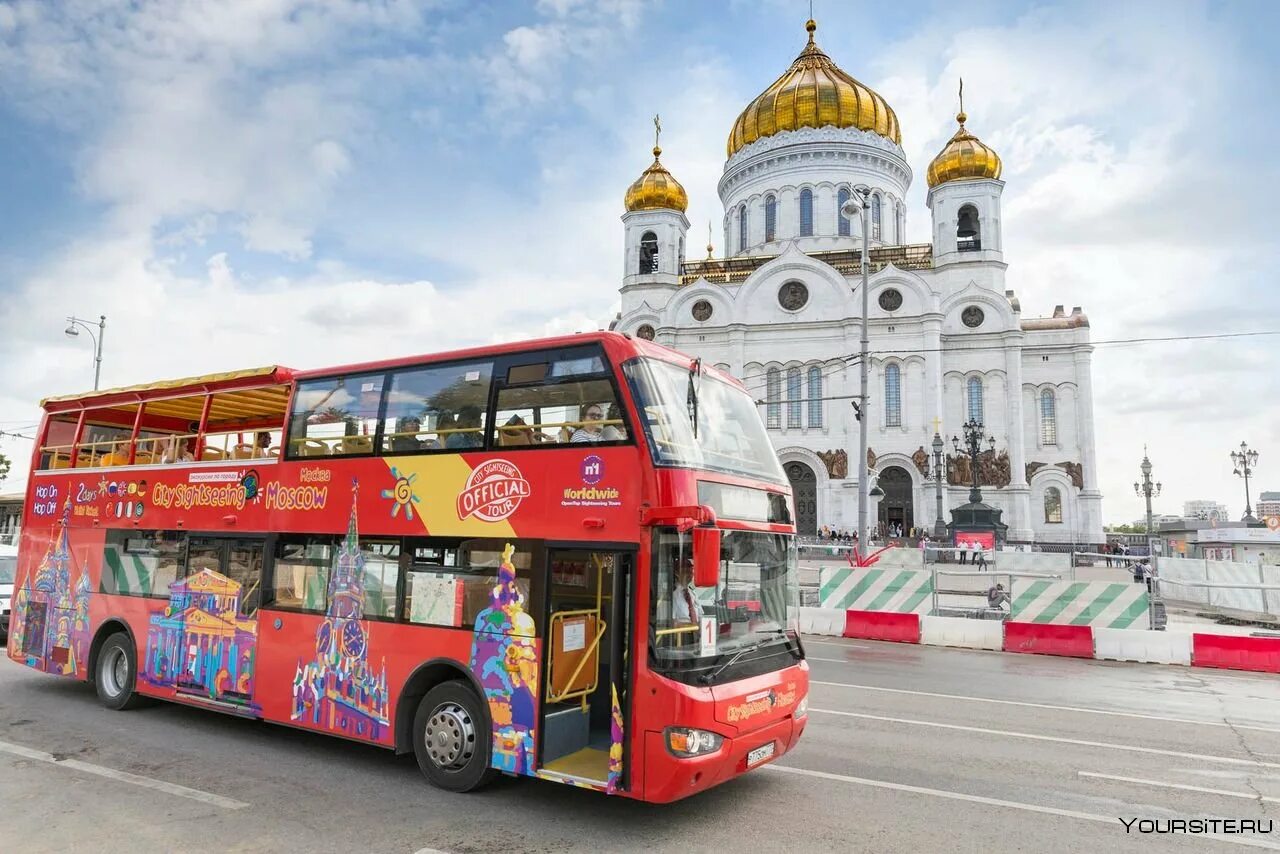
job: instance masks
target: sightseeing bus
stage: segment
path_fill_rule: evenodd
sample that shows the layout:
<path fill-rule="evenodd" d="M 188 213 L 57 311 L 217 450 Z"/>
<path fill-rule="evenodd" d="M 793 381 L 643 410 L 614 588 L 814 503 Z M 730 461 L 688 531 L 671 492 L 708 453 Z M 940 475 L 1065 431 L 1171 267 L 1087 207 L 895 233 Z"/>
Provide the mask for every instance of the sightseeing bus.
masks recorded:
<path fill-rule="evenodd" d="M 799 635 L 795 532 L 790 491 L 752 399 L 735 379 L 672 350 L 622 334 L 603 332 L 316 370 L 267 367 L 47 399 L 32 462 L 13 597 L 7 654 L 34 669 L 89 681 L 109 709 L 128 709 L 160 698 L 413 753 L 429 782 L 452 791 L 470 791 L 500 773 L 531 776 L 658 803 L 683 798 L 774 760 L 794 746 L 806 725 L 808 670 Z"/>

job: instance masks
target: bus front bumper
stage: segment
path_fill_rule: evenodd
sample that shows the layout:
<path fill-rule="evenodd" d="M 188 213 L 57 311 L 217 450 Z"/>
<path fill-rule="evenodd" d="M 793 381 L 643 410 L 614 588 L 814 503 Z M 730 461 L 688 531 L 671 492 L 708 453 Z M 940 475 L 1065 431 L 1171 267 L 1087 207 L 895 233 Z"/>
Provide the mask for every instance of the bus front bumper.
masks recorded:
<path fill-rule="evenodd" d="M 667 750 L 662 732 L 647 731 L 645 740 L 646 760 L 644 788 L 644 801 L 666 803 L 681 799 L 710 788 L 777 760 L 796 744 L 807 722 L 807 716 L 797 719 L 788 717 L 751 732 L 725 737 L 720 749 L 709 755 L 685 758 L 676 757 Z M 772 754 L 749 765 L 749 755 L 771 744 L 773 748 Z"/>

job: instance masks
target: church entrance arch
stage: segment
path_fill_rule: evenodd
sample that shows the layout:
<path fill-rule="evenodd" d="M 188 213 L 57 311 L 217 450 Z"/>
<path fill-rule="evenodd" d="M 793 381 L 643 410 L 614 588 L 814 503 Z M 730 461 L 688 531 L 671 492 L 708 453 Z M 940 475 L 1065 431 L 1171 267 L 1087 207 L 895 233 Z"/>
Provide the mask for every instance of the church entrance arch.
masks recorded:
<path fill-rule="evenodd" d="M 884 494 L 879 504 L 878 518 L 883 530 L 887 532 L 893 527 L 901 526 L 904 536 L 914 524 L 913 509 L 913 487 L 911 477 L 906 470 L 898 466 L 889 466 L 879 473 L 878 484 Z"/>
<path fill-rule="evenodd" d="M 815 471 L 804 462 L 793 461 L 785 463 L 785 470 L 792 489 L 796 515 L 796 528 L 799 535 L 816 535 L 817 531 L 817 481 Z"/>

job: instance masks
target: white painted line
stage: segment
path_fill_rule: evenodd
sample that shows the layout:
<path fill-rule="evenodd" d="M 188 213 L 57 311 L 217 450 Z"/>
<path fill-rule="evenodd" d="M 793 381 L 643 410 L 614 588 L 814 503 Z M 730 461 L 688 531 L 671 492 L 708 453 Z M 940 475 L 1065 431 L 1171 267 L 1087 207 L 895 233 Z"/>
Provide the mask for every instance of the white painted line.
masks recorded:
<path fill-rule="evenodd" d="M 59 759 L 52 754 L 15 744 L 0 741 L 0 751 L 29 759 L 155 790 L 228 809 L 249 808 L 250 804 L 199 790 L 74 759 Z"/>
<path fill-rule="evenodd" d="M 1075 739 L 1016 731 L 1008 731 L 954 724 L 906 719 L 810 707 L 808 711 L 853 718 L 936 728 L 1042 741 L 1174 757 L 1203 761 L 1271 768 L 1280 768 L 1280 763 L 1199 754 L 1122 744 Z"/>
<path fill-rule="evenodd" d="M 1280 798 L 1261 796 L 1249 793 L 1158 781 L 1093 772 L 1079 771 L 1078 775 L 1082 777 L 1103 779 L 1143 785 L 1217 795 L 1271 803 L 1280 803 Z"/>
<path fill-rule="evenodd" d="M 1140 719 L 1185 724 L 1230 728 L 1271 733 L 1280 733 L 1280 728 L 1267 727 L 1239 724 L 1232 725 L 1221 721 L 1206 721 L 1091 708 L 998 699 L 890 688 L 877 686 L 810 680 L 810 685 L 820 685 L 858 690 L 900 694 L 954 700 L 962 700 L 1012 706 L 1035 708 Z"/>
<path fill-rule="evenodd" d="M 1096 822 L 1116 826 L 1123 832 L 1124 827 L 1117 817 L 986 797 L 956 792 L 863 778 L 774 764 L 762 766 L 767 770 L 814 777 L 820 779 L 923 795 L 940 798 Z M 1280 850 L 1280 845 L 1244 837 L 1232 836 L 1210 835 L 1205 837 L 1215 841 L 1271 850 Z"/>

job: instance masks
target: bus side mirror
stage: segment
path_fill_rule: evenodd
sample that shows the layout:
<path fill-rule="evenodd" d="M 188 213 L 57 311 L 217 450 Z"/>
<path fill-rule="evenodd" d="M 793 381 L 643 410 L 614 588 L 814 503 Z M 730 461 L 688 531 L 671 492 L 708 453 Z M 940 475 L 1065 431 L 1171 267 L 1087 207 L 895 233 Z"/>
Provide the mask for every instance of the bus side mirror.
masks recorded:
<path fill-rule="evenodd" d="M 692 529 L 694 566 L 693 583 L 695 587 L 718 587 L 720 573 L 721 530 L 713 527 L 696 527 Z"/>

